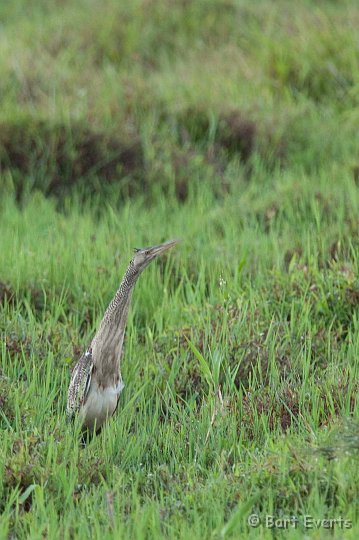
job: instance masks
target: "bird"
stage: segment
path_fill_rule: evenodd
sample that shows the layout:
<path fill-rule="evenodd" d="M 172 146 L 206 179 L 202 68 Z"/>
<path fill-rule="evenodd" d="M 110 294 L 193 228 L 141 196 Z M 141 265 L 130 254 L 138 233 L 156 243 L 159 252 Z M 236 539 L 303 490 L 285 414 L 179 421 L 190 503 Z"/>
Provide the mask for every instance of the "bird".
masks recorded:
<path fill-rule="evenodd" d="M 120 362 L 129 308 L 134 287 L 141 273 L 153 260 L 176 244 L 178 240 L 172 240 L 155 246 L 143 248 L 136 248 L 118 289 L 109 305 L 89 346 L 76 363 L 72 372 L 68 391 L 66 412 L 69 421 L 79 417 L 83 430 L 99 432 L 104 424 L 114 413 L 117 407 L 120 394 L 124 386 L 120 370 Z"/>

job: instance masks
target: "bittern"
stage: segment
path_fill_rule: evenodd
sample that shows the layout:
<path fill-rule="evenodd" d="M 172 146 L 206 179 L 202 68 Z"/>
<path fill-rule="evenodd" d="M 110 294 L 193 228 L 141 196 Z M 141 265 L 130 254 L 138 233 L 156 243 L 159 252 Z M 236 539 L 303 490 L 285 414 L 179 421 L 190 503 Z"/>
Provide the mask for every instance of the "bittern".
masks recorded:
<path fill-rule="evenodd" d="M 85 428 L 98 431 L 104 423 L 116 410 L 120 393 L 124 386 L 120 371 L 120 362 L 128 314 L 133 288 L 140 274 L 150 262 L 173 246 L 178 241 L 174 240 L 156 246 L 139 249 L 135 249 L 135 254 L 130 262 L 118 289 L 107 309 L 96 333 L 89 347 L 74 366 L 68 391 L 67 408 L 67 414 L 70 419 L 79 414 L 80 420 Z"/>

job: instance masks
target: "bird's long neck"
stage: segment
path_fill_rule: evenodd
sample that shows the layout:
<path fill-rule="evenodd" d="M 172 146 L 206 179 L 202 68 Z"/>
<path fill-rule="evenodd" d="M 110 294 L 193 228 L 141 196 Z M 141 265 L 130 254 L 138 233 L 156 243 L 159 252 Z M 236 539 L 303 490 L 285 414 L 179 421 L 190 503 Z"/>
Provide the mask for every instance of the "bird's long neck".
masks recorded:
<path fill-rule="evenodd" d="M 116 383 L 119 374 L 120 360 L 128 314 L 133 288 L 137 280 L 139 274 L 132 261 L 128 267 L 118 290 L 107 308 L 98 330 L 95 335 L 91 344 L 93 357 L 99 381 L 103 385 Z"/>

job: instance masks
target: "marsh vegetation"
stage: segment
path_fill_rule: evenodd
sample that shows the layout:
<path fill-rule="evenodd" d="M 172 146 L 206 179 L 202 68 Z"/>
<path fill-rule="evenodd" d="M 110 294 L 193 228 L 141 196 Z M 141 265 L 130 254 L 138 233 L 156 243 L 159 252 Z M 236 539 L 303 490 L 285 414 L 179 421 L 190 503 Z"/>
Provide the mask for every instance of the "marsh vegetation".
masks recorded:
<path fill-rule="evenodd" d="M 359 141 L 358 8 L 355 0 L 331 1 L 167 0 L 124 2 L 88 0 L 14 1 L 0 4 L 0 330 L 2 335 L 0 377 L 0 538 L 183 538 L 304 537 L 301 515 L 352 519 L 352 529 L 334 528 L 333 537 L 357 538 L 358 498 L 359 218 Z M 125 385 L 116 417 L 85 449 L 66 422 L 64 411 L 71 366 L 89 341 L 122 276 L 133 249 L 180 236 L 181 245 L 147 269 L 137 285 L 130 314 L 122 368 Z M 247 518 L 251 514 L 299 517 L 298 528 L 284 531 L 248 527 Z M 322 539 L 322 528 L 306 532 Z"/>

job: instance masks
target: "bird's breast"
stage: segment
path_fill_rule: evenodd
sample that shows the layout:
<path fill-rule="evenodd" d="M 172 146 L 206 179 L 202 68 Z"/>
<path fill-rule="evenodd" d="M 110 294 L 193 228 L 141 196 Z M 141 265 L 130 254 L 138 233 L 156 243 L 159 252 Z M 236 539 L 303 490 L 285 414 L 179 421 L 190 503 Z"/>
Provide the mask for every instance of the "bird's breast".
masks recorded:
<path fill-rule="evenodd" d="M 97 380 L 92 380 L 86 400 L 80 410 L 80 415 L 83 420 L 84 425 L 88 428 L 92 430 L 96 424 L 96 429 L 100 428 L 107 418 L 113 414 L 116 408 L 119 395 L 124 386 L 121 380 L 116 386 L 108 386 L 104 388 L 98 385 Z"/>

